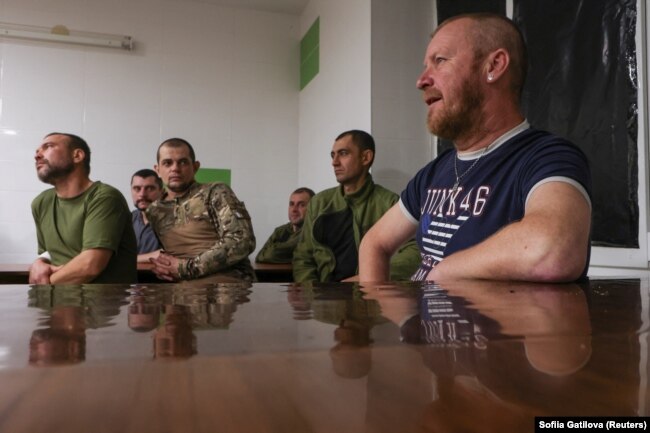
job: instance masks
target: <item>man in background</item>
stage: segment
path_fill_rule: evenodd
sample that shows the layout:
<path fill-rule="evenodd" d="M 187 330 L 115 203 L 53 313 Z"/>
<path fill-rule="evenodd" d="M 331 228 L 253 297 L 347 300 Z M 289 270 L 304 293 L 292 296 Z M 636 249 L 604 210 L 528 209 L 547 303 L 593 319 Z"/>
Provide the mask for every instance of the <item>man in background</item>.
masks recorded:
<path fill-rule="evenodd" d="M 336 138 L 331 151 L 332 166 L 339 186 L 325 190 L 315 195 L 310 201 L 303 228 L 303 232 L 294 253 L 293 262 L 293 273 L 295 282 L 306 282 L 310 281 L 323 282 L 354 280 L 358 272 L 358 249 L 362 238 L 381 216 L 397 202 L 399 197 L 394 193 L 374 183 L 370 171 L 375 155 L 375 142 L 371 135 L 364 131 L 351 130 L 342 133 Z M 416 270 L 419 260 L 419 254 L 414 241 L 405 242 L 391 264 L 391 279 L 398 280 L 407 279 Z"/>
<path fill-rule="evenodd" d="M 288 210 L 289 223 L 277 227 L 257 255 L 255 261 L 261 263 L 291 263 L 293 258 L 293 252 L 298 242 L 306 212 L 308 203 L 315 193 L 309 188 L 302 187 L 295 190 L 290 196 Z"/>
<path fill-rule="evenodd" d="M 126 200 L 117 189 L 89 178 L 91 152 L 87 143 L 79 136 L 63 133 L 51 133 L 46 136 L 36 151 L 35 160 L 37 174 L 40 180 L 54 186 L 35 197 L 31 205 L 37 233 L 39 258 L 31 265 L 29 278 L 30 284 L 115 283 L 137 283 L 136 256 L 136 243 Z"/>
<path fill-rule="evenodd" d="M 132 200 L 136 210 L 132 211 L 132 221 L 137 243 L 137 262 L 148 262 L 149 258 L 153 258 L 157 257 L 160 251 L 160 244 L 146 216 L 145 210 L 149 207 L 149 205 L 161 196 L 163 184 L 156 172 L 150 169 L 142 169 L 133 174 L 131 181 L 131 190 Z"/>
<path fill-rule="evenodd" d="M 164 249 L 157 258 L 149 259 L 154 265 L 153 270 L 157 277 L 166 281 L 199 280 L 206 282 L 224 282 L 253 281 L 255 277 L 248 255 L 255 249 L 255 239 L 250 217 L 243 202 L 239 200 L 229 186 L 220 182 L 204 184 L 197 183 L 194 177 L 200 166 L 190 142 L 179 138 L 164 140 L 158 149 L 155 169 L 167 187 L 161 198 L 147 208 L 146 215 Z"/>

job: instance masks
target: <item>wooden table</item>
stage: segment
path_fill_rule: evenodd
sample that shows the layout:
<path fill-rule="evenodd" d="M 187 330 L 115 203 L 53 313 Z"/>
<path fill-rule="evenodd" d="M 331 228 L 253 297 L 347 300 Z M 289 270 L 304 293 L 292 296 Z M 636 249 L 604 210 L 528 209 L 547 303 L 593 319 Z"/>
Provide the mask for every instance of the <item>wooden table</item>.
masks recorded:
<path fill-rule="evenodd" d="M 0 264 L 0 284 L 27 284 L 29 275 L 29 264 Z"/>
<path fill-rule="evenodd" d="M 534 432 L 534 416 L 611 416 L 648 415 L 648 357 L 649 291 L 646 279 L 594 280 L 585 285 L 543 285 L 466 282 L 438 286 L 392 285 L 359 288 L 348 283 L 301 287 L 270 283 L 219 286 L 165 285 L 3 286 L 0 297 L 0 432 L 431 432 Z"/>
<path fill-rule="evenodd" d="M 292 267 L 291 263 L 285 264 L 257 263 L 253 262 L 252 264 L 258 281 L 263 282 L 289 282 L 293 281 Z"/>
<path fill-rule="evenodd" d="M 293 282 L 292 269 L 292 264 L 278 264 L 252 263 L 258 281 L 263 282 Z M 30 264 L 0 264 L 0 284 L 27 284 L 28 282 Z M 147 263 L 138 263 L 138 281 L 144 283 L 161 283 L 151 271 L 152 266 Z"/>

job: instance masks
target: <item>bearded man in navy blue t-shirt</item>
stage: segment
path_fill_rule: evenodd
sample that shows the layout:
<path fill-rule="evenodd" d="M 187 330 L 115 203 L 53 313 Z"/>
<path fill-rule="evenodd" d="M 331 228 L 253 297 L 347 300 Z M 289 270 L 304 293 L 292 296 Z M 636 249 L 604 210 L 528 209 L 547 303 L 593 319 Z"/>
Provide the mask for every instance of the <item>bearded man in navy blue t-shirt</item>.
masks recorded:
<path fill-rule="evenodd" d="M 494 14 L 469 14 L 451 18 L 440 25 L 434 33 L 425 55 L 424 70 L 417 82 L 428 110 L 427 125 L 432 134 L 454 141 L 454 149 L 444 152 L 418 172 L 402 193 L 399 201 L 364 237 L 360 250 L 360 281 L 372 282 L 387 281 L 387 260 L 402 242 L 415 234 L 423 261 L 411 279 L 433 281 L 458 278 L 471 278 L 558 282 L 577 280 L 586 277 L 589 263 L 591 207 L 591 181 L 587 158 L 576 146 L 562 138 L 531 128 L 521 113 L 519 102 L 527 67 L 526 47 L 521 33 L 509 19 Z"/>

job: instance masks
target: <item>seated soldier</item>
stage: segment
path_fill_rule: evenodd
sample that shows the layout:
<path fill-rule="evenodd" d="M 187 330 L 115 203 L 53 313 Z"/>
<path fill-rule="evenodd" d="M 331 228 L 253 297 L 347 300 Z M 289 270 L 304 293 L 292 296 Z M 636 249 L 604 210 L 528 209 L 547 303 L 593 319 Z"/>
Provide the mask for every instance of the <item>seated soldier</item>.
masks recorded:
<path fill-rule="evenodd" d="M 147 217 L 164 249 L 157 257 L 149 260 L 154 264 L 153 271 L 159 279 L 170 281 L 195 280 L 209 283 L 251 281 L 256 278 L 248 257 L 255 248 L 255 239 L 250 218 L 243 202 L 239 200 L 229 186 L 219 182 L 203 184 L 196 182 L 195 175 L 200 166 L 191 144 L 181 138 L 173 138 L 164 141 L 158 148 L 156 170 L 167 187 L 161 198 L 150 205 L 146 211 Z"/>
<path fill-rule="evenodd" d="M 375 143 L 371 135 L 361 130 L 351 130 L 341 134 L 336 138 L 331 152 L 332 164 L 335 176 L 339 186 L 325 190 L 315 195 L 309 204 L 303 228 L 303 232 L 294 253 L 293 262 L 293 275 L 296 282 L 318 281 L 325 282 L 355 280 L 358 270 L 358 251 L 361 240 L 368 231 L 400 198 L 396 194 L 374 183 L 369 172 L 375 157 Z M 417 268 L 420 261 L 419 253 L 414 240 L 410 240 L 402 245 L 391 263 L 391 279 L 396 280 L 408 279 Z"/>
<path fill-rule="evenodd" d="M 259 263 L 292 263 L 293 252 L 298 242 L 307 208 L 309 201 L 314 195 L 314 191 L 308 188 L 303 187 L 297 189 L 291 194 L 289 202 L 288 213 L 289 222 L 279 227 L 277 227 L 257 255 L 255 260 Z"/>

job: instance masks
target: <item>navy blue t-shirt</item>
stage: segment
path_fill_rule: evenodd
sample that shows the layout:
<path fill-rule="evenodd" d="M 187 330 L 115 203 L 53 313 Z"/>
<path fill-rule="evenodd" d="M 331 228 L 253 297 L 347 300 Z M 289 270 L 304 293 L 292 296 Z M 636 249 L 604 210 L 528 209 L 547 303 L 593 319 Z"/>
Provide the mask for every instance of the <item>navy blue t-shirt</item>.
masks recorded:
<path fill-rule="evenodd" d="M 535 186 L 555 178 L 572 183 L 591 201 L 591 178 L 587 158 L 581 150 L 566 140 L 546 132 L 533 129 L 526 129 L 499 145 L 491 146 L 485 154 L 478 150 L 471 159 L 457 159 L 458 174 L 462 177 L 456 193 L 452 194 L 456 179 L 454 163 L 458 153 L 454 150 L 447 151 L 421 169 L 402 192 L 400 203 L 403 210 L 419 224 L 416 236 L 422 258 L 421 266 L 411 279 L 424 280 L 433 266 L 446 256 L 479 243 L 506 225 L 523 218 L 527 198 Z M 586 276 L 588 259 L 582 275 Z"/>

